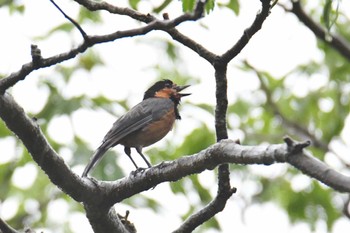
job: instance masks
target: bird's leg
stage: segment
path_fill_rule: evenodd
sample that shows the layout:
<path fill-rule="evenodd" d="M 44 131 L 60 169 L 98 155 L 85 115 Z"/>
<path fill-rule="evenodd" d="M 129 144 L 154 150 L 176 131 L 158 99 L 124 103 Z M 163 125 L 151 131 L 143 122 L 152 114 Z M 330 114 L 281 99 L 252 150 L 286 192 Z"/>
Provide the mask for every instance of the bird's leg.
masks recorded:
<path fill-rule="evenodd" d="M 126 147 L 125 145 L 124 150 L 124 151 L 126 154 L 130 159 L 136 168 L 137 170 L 138 168 L 138 167 L 134 160 L 132 159 L 131 155 L 131 151 L 130 147 Z"/>
<path fill-rule="evenodd" d="M 151 166 L 152 168 L 152 165 L 150 163 L 145 157 L 142 153 L 142 147 L 136 147 L 136 150 L 140 155 L 146 163 L 150 169 Z"/>

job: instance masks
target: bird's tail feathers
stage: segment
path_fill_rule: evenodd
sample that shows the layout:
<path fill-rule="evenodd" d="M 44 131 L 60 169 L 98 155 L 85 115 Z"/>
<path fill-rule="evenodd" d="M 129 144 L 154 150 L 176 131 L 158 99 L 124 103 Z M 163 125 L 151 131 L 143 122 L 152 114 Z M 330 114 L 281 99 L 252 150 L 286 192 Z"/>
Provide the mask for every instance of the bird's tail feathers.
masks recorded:
<path fill-rule="evenodd" d="M 83 173 L 82 176 L 82 177 L 86 177 L 91 169 L 98 163 L 108 149 L 109 148 L 103 147 L 105 146 L 100 146 L 95 152 L 92 156 L 89 162 L 85 168 Z"/>

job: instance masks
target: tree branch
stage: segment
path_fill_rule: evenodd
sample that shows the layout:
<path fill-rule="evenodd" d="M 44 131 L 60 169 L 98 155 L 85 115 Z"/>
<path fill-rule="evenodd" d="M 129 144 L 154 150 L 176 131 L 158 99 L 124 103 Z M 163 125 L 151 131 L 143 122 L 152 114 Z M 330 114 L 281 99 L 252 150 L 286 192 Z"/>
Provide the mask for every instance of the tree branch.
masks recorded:
<path fill-rule="evenodd" d="M 297 134 L 303 138 L 306 138 L 311 139 L 312 143 L 313 141 L 313 146 L 318 148 L 324 151 L 325 153 L 329 151 L 329 149 L 328 144 L 319 139 L 307 129 L 307 127 L 302 126 L 300 122 L 296 122 L 291 120 L 281 112 L 279 107 L 278 106 L 272 98 L 272 94 L 268 87 L 264 81 L 262 72 L 261 72 L 254 67 L 246 60 L 242 62 L 246 66 L 253 71 L 254 71 L 260 81 L 261 89 L 265 94 L 267 107 L 269 107 L 274 115 L 282 120 L 282 124 L 284 124 L 289 131 L 292 131 Z"/>
<path fill-rule="evenodd" d="M 33 61 L 23 65 L 19 71 L 13 73 L 7 77 L 0 80 L 0 94 L 2 94 L 9 88 L 25 78 L 29 74 L 33 71 L 42 68 L 48 67 L 73 58 L 77 55 L 86 51 L 90 47 L 96 44 L 102 43 L 111 42 L 115 40 L 127 37 L 131 37 L 135 36 L 144 35 L 154 30 L 163 30 L 175 27 L 176 26 L 185 21 L 196 20 L 203 16 L 202 15 L 205 3 L 201 1 L 198 1 L 196 9 L 193 13 L 186 13 L 172 20 L 160 20 L 153 18 L 155 17 L 148 16 L 149 22 L 147 25 L 137 28 L 128 30 L 120 31 L 116 31 L 110 34 L 93 36 L 85 35 L 83 43 L 77 47 L 67 52 L 56 55 L 45 59 L 43 58 L 39 60 Z"/>
<path fill-rule="evenodd" d="M 26 115 L 24 111 L 9 94 L 5 93 L 4 95 L 0 95 L 0 116 L 10 130 L 18 136 L 32 156 L 34 160 L 42 169 L 47 174 L 51 181 L 74 199 L 79 202 L 83 199 L 81 197 L 85 195 L 83 190 L 82 183 L 79 176 L 75 175 L 67 166 L 61 157 L 54 151 L 45 138 L 35 120 Z"/>
<path fill-rule="evenodd" d="M 140 172 L 132 172 L 129 176 L 113 182 L 97 181 L 86 182 L 89 186 L 91 190 L 86 193 L 87 196 L 97 190 L 105 190 L 104 202 L 98 203 L 104 206 L 110 206 L 143 191 L 150 189 L 160 183 L 171 181 L 176 181 L 188 175 L 199 173 L 205 170 L 211 170 L 220 164 L 230 163 L 237 164 L 257 164 L 270 165 L 277 162 L 282 163 L 287 162 L 311 177 L 316 179 L 336 190 L 342 192 L 350 192 L 350 178 L 330 168 L 325 164 L 308 153 L 302 150 L 306 146 L 311 142 L 299 143 L 295 142 L 288 144 L 277 144 L 266 146 L 245 146 L 237 144 L 231 140 L 223 140 L 198 153 L 191 156 L 185 156 L 170 162 L 164 162 L 149 169 L 144 170 Z M 86 197 L 91 201 L 96 201 L 95 197 Z"/>
<path fill-rule="evenodd" d="M 241 37 L 233 47 L 224 53 L 221 57 L 221 61 L 227 63 L 237 56 L 248 43 L 251 38 L 255 33 L 261 29 L 263 23 L 266 19 L 268 16 L 270 12 L 270 4 L 271 0 L 260 0 L 262 4 L 262 8 L 260 12 L 261 13 L 258 13 L 254 21 L 250 27 L 246 29 Z"/>
<path fill-rule="evenodd" d="M 266 19 L 270 12 L 270 4 L 271 0 L 261 0 L 262 4 L 262 8 L 260 13 L 258 14 L 250 27 L 246 29 L 240 39 L 226 52 L 220 56 L 215 54 L 208 50 L 202 45 L 181 33 L 177 29 L 173 28 L 165 30 L 173 39 L 184 45 L 192 50 L 210 63 L 215 67 L 218 62 L 222 67 L 226 62 L 226 64 L 230 62 L 233 58 L 237 56 L 247 44 L 252 36 L 261 29 L 263 23 Z"/>
<path fill-rule="evenodd" d="M 95 233 L 104 233 L 108 232 L 119 233 L 130 233 L 121 221 L 120 218 L 115 211 L 114 208 L 104 208 L 100 206 L 93 205 L 89 205 L 84 203 L 85 211 L 86 211 L 86 215 Z"/>
<path fill-rule="evenodd" d="M 0 217 L 0 232 L 3 233 L 18 233 L 18 231 L 17 231 L 10 226 L 3 220 Z"/>
<path fill-rule="evenodd" d="M 192 232 L 196 228 L 213 217 L 224 209 L 226 204 L 228 200 L 232 195 L 232 194 L 236 192 L 236 188 L 231 188 L 230 183 L 230 176 L 229 178 L 230 173 L 228 169 L 220 169 L 220 167 L 224 167 L 228 164 L 224 164 L 219 167 L 219 180 L 217 196 L 209 204 L 199 211 L 191 216 L 176 230 L 172 233 L 183 233 Z"/>
<path fill-rule="evenodd" d="M 56 4 L 54 0 L 50 0 L 53 5 L 63 14 L 66 19 L 67 19 L 78 29 L 82 36 L 84 40 L 88 40 L 88 36 L 87 34 L 77 22 L 69 16 Z"/>
<path fill-rule="evenodd" d="M 300 1 L 291 1 L 292 5 L 292 9 L 288 9 L 284 8 L 286 11 L 294 13 L 298 19 L 302 22 L 321 40 L 330 45 L 337 51 L 347 59 L 350 60 L 350 46 L 340 37 L 333 35 L 332 35 L 324 29 L 318 24 L 302 9 Z"/>
<path fill-rule="evenodd" d="M 307 153 L 301 150 L 308 144 L 289 141 L 285 144 L 280 144 L 265 146 L 246 146 L 240 145 L 230 140 L 223 140 L 200 152 L 191 156 L 185 156 L 170 162 L 164 162 L 158 165 L 140 172 L 133 172 L 129 176 L 113 182 L 94 181 L 89 179 L 82 179 L 71 171 L 60 157 L 55 153 L 46 140 L 35 121 L 29 118 L 13 99 L 9 94 L 0 95 L 0 116 L 10 130 L 16 134 L 22 141 L 34 159 L 42 169 L 48 176 L 53 183 L 78 202 L 83 202 L 87 211 L 91 210 L 90 217 L 97 215 L 96 211 L 102 214 L 97 217 L 106 222 L 99 223 L 110 227 L 117 223 L 110 221 L 114 215 L 110 212 L 109 208 L 119 202 L 140 192 L 150 189 L 160 183 L 171 181 L 175 181 L 192 174 L 199 173 L 207 169 L 212 169 L 221 164 L 231 163 L 238 164 L 261 164 L 268 165 L 278 162 L 282 163 L 287 162 L 308 175 L 322 182 L 336 190 L 343 192 L 350 192 L 350 178 L 339 173 L 330 168 L 322 162 L 312 157 Z M 114 229 L 119 229 L 122 227 L 117 224 Z"/>

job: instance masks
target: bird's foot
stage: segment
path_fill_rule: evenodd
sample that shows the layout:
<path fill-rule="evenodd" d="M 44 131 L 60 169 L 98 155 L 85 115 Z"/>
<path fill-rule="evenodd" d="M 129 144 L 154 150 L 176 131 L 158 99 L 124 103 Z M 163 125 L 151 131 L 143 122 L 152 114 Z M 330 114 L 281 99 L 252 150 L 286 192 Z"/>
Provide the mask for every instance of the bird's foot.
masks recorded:
<path fill-rule="evenodd" d="M 96 179 L 92 177 L 83 177 L 83 179 L 86 179 L 90 181 L 96 186 L 100 185 L 99 184 L 99 181 Z"/>
<path fill-rule="evenodd" d="M 132 174 L 130 175 L 135 176 L 140 173 L 143 173 L 147 168 L 138 167 L 138 168 L 130 173 Z"/>

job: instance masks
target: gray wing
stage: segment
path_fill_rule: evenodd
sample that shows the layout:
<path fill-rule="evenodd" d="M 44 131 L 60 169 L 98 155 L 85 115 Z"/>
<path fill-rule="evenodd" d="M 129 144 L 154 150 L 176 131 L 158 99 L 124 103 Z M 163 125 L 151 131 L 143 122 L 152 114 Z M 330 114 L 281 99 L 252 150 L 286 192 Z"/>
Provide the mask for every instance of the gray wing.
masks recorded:
<path fill-rule="evenodd" d="M 118 144 L 120 140 L 129 134 L 141 129 L 146 126 L 153 121 L 156 121 L 162 117 L 169 109 L 174 107 L 174 103 L 170 99 L 160 98 L 151 98 L 143 101 L 134 107 L 128 112 L 117 120 L 109 131 L 104 138 L 102 143 L 92 156 L 89 162 L 85 168 L 82 177 L 86 177 L 89 172 L 97 163 L 103 156 L 108 149 Z"/>
<path fill-rule="evenodd" d="M 120 140 L 126 136 L 136 131 L 141 129 L 149 124 L 153 121 L 156 121 L 162 117 L 169 109 L 175 107 L 170 99 L 158 98 L 151 98 L 143 101 L 134 107 L 128 112 L 117 120 L 109 131 L 104 138 L 101 146 L 109 148 L 114 146 L 119 143 Z"/>

